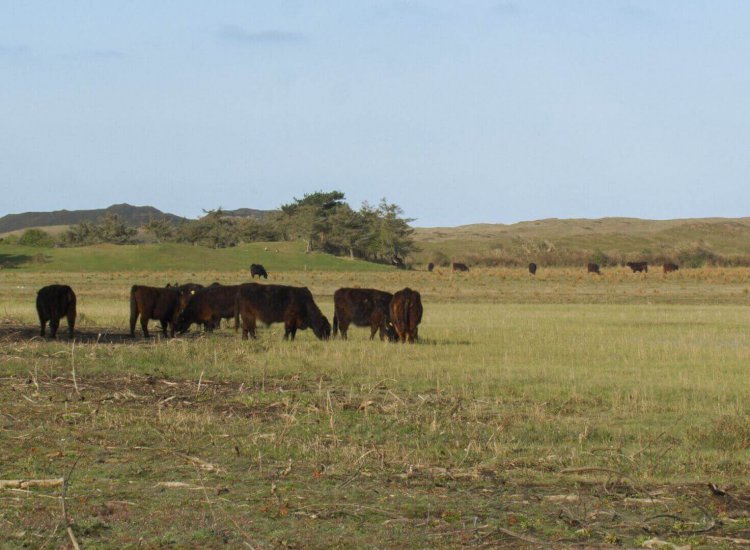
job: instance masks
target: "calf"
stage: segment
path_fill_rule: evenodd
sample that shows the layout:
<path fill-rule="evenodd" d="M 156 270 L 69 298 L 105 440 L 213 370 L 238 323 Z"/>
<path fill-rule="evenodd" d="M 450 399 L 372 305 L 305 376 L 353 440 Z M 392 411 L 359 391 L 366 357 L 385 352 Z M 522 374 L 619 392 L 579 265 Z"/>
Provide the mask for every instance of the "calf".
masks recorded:
<path fill-rule="evenodd" d="M 257 276 L 258 278 L 262 277 L 267 280 L 268 275 L 264 267 L 260 264 L 251 264 L 250 270 L 251 274 L 251 278 L 255 278 Z"/>
<path fill-rule="evenodd" d="M 192 323 L 203 324 L 209 332 L 219 326 L 222 318 L 232 318 L 235 314 L 235 305 L 239 285 L 211 285 L 211 286 L 192 291 L 186 305 L 179 313 L 176 324 L 176 330 L 180 333 L 185 333 Z"/>
<path fill-rule="evenodd" d="M 529 273 L 534 276 L 537 270 L 537 264 L 533 262 L 530 262 L 528 266 Z"/>
<path fill-rule="evenodd" d="M 664 263 L 663 266 L 663 272 L 664 274 L 676 271 L 679 269 L 679 265 L 672 263 Z"/>
<path fill-rule="evenodd" d="M 455 272 L 468 272 L 469 270 L 468 266 L 467 266 L 463 263 L 453 262 L 452 265 L 452 270 Z"/>
<path fill-rule="evenodd" d="M 163 288 L 135 285 L 131 288 L 130 299 L 130 336 L 135 338 L 135 326 L 139 315 L 142 330 L 144 337 L 149 337 L 148 328 L 148 320 L 155 319 L 160 321 L 163 334 L 167 337 L 167 327 L 169 327 L 169 335 L 174 337 L 175 325 L 179 311 L 179 294 L 178 287 Z"/>
<path fill-rule="evenodd" d="M 395 340 L 397 335 L 390 321 L 390 314 L 389 307 L 393 294 L 375 289 L 349 288 L 341 288 L 335 291 L 334 298 L 333 335 L 336 336 L 340 327 L 342 339 L 346 340 L 349 324 L 362 327 L 369 326 L 371 331 L 370 337 L 371 341 L 379 329 L 380 339 L 382 342 L 386 337 L 390 340 Z"/>
<path fill-rule="evenodd" d="M 600 271 L 600 267 L 598 264 L 594 263 L 588 263 L 587 266 L 587 271 L 588 273 L 592 273 L 601 274 Z"/>
<path fill-rule="evenodd" d="M 40 335 L 44 338 L 46 325 L 49 321 L 50 335 L 52 338 L 56 338 L 57 333 L 61 317 L 66 317 L 67 321 L 69 337 L 73 338 L 76 315 L 76 296 L 71 287 L 67 285 L 54 284 L 42 288 L 38 291 L 36 301 L 36 307 L 41 327 Z"/>
<path fill-rule="evenodd" d="M 309 289 L 305 287 L 295 287 L 284 285 L 268 285 L 256 283 L 247 283 L 240 286 L 236 297 L 235 312 L 235 326 L 239 325 L 240 317 L 242 322 L 242 338 L 256 337 L 256 326 L 258 321 L 268 325 L 277 322 L 283 322 L 285 330 L 284 340 L 290 339 L 294 340 L 297 330 L 311 328 L 316 337 L 322 340 L 330 337 L 331 325 L 315 303 Z"/>
<path fill-rule="evenodd" d="M 391 319 L 399 338 L 402 343 L 406 342 L 413 343 L 418 339 L 418 326 L 421 321 L 423 310 L 420 293 L 409 288 L 405 288 L 394 294 L 389 306 Z"/>

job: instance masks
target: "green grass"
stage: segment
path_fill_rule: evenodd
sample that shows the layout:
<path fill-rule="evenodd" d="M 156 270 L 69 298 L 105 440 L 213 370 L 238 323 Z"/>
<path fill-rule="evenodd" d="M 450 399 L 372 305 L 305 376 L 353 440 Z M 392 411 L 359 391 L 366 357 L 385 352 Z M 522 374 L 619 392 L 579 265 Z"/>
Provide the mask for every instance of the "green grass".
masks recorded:
<path fill-rule="evenodd" d="M 349 341 L 320 342 L 303 330 L 294 343 L 282 342 L 280 326 L 260 330 L 259 341 L 243 342 L 230 330 L 176 339 L 99 344 L 43 341 L 13 332 L 34 326 L 33 291 L 48 279 L 65 276 L 78 291 L 83 333 L 123 331 L 127 318 L 127 290 L 137 276 L 154 283 L 185 275 L 207 282 L 216 275 L 240 276 L 242 272 L 94 273 L 48 274 L 16 271 L 0 273 L 0 364 L 0 479 L 54 478 L 66 475 L 76 460 L 66 500 L 73 531 L 83 546 L 185 546 L 408 547 L 519 547 L 523 537 L 549 547 L 619 544 L 631 548 L 652 537 L 697 547 L 732 547 L 727 537 L 750 539 L 747 515 L 750 434 L 747 270 L 687 270 L 674 277 L 610 272 L 600 278 L 582 277 L 576 270 L 548 270 L 533 279 L 521 270 L 477 270 L 462 276 L 418 273 L 279 272 L 278 281 L 309 285 L 325 314 L 331 317 L 333 289 L 355 283 L 393 290 L 409 285 L 422 291 L 425 311 L 417 346 L 370 343 L 365 329 L 351 328 Z M 0 489 L 0 519 L 9 547 L 66 544 L 57 489 L 34 489 L 27 493 Z M 713 496 L 706 485 L 711 481 L 732 496 Z"/>
<path fill-rule="evenodd" d="M 248 269 L 251 263 L 261 263 L 269 272 L 297 270 L 354 271 L 380 271 L 391 268 L 378 264 L 336 257 L 321 253 L 305 254 L 304 244 L 292 242 L 252 243 L 224 249 L 214 249 L 184 244 L 100 245 L 70 248 L 37 248 L 14 245 L 0 245 L 0 266 L 11 267 L 17 270 L 39 272 L 102 272 L 192 270 L 203 271 L 212 270 L 220 272 Z"/>

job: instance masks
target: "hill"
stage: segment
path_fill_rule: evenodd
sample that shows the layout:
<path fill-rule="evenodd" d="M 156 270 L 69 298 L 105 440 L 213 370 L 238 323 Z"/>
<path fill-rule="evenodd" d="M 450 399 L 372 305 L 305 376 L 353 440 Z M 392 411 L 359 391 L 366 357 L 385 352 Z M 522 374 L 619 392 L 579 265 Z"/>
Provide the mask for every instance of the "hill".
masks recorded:
<path fill-rule="evenodd" d="M 102 209 L 80 210 L 61 210 L 50 212 L 29 212 L 17 214 L 9 214 L 0 218 L 0 233 L 4 233 L 33 227 L 44 228 L 51 226 L 67 226 L 85 222 L 95 222 L 111 214 L 115 214 L 129 226 L 136 227 L 148 222 L 152 218 L 158 219 L 166 218 L 174 223 L 178 223 L 187 219 L 186 218 L 163 212 L 151 206 L 134 206 L 125 203 L 108 206 L 110 207 Z"/>
<path fill-rule="evenodd" d="M 417 228 L 413 236 L 421 251 L 415 255 L 415 262 L 436 261 L 442 263 L 453 260 L 486 265 L 520 265 L 526 261 L 534 261 L 549 265 L 572 265 L 587 261 L 600 261 L 604 263 L 619 263 L 626 258 L 641 257 L 648 260 L 675 259 L 687 264 L 697 264 L 719 258 L 735 263 L 746 264 L 750 259 L 750 218 L 713 218 L 662 220 L 645 220 L 634 218 L 604 218 L 600 219 L 549 219 L 509 224 L 478 224 L 455 227 Z"/>

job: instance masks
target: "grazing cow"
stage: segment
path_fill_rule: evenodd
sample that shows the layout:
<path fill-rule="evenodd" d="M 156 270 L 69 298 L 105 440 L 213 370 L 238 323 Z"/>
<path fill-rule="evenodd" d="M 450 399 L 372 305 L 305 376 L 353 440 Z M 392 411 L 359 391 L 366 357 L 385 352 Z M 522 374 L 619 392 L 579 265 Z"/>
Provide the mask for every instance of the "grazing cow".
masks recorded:
<path fill-rule="evenodd" d="M 142 330 L 144 337 L 149 337 L 148 328 L 148 320 L 153 319 L 159 320 L 164 336 L 167 337 L 167 326 L 170 330 L 170 336 L 174 337 L 175 325 L 179 311 L 180 298 L 179 287 L 163 288 L 135 285 L 131 288 L 130 299 L 130 336 L 135 338 L 135 326 L 139 315 Z"/>
<path fill-rule="evenodd" d="M 262 277 L 267 280 L 268 275 L 264 267 L 260 264 L 251 264 L 250 270 L 251 274 L 251 278 L 255 278 L 257 276 L 258 278 Z"/>
<path fill-rule="evenodd" d="M 256 325 L 258 321 L 268 325 L 277 322 L 283 322 L 285 327 L 284 340 L 290 339 L 294 340 L 297 330 L 311 328 L 316 337 L 322 340 L 330 337 L 331 325 L 315 303 L 312 295 L 308 288 L 282 285 L 268 285 L 256 283 L 247 283 L 240 286 L 236 297 L 235 312 L 235 325 L 239 325 L 240 317 L 242 322 L 242 338 L 256 337 Z"/>
<path fill-rule="evenodd" d="M 530 262 L 528 266 L 529 273 L 534 276 L 537 270 L 537 264 L 533 262 Z"/>
<path fill-rule="evenodd" d="M 192 291 L 184 308 L 179 312 L 175 328 L 181 334 L 186 332 L 193 323 L 203 324 L 208 332 L 212 332 L 214 328 L 218 327 L 222 318 L 231 319 L 236 315 L 234 311 L 237 293 L 240 285 L 212 285 L 208 287 Z"/>
<path fill-rule="evenodd" d="M 391 319 L 399 338 L 402 343 L 406 342 L 413 343 L 418 337 L 418 326 L 421 321 L 423 310 L 420 293 L 409 288 L 404 288 L 394 294 L 389 306 Z"/>
<path fill-rule="evenodd" d="M 45 335 L 45 326 L 49 321 L 50 335 L 52 338 L 56 338 L 56 336 L 61 318 L 66 316 L 69 336 L 73 338 L 76 315 L 76 296 L 70 286 L 54 284 L 42 288 L 38 291 L 36 301 L 36 307 L 41 327 L 40 333 L 43 338 Z"/>
<path fill-rule="evenodd" d="M 663 263 L 663 272 L 664 274 L 676 271 L 680 268 L 677 264 L 667 262 L 669 263 Z"/>
<path fill-rule="evenodd" d="M 427 265 L 427 268 L 428 272 L 433 272 L 435 265 L 433 262 L 429 262 Z"/>
<path fill-rule="evenodd" d="M 633 273 L 640 272 L 648 272 L 648 263 L 644 261 L 638 262 L 626 262 L 626 266 L 630 267 Z"/>
<path fill-rule="evenodd" d="M 463 263 L 453 262 L 452 265 L 452 270 L 455 272 L 468 272 L 469 270 L 468 266 L 467 266 Z"/>
<path fill-rule="evenodd" d="M 601 274 L 600 271 L 600 267 L 598 264 L 594 263 L 588 263 L 587 266 L 587 271 L 588 273 L 592 273 Z"/>
<path fill-rule="evenodd" d="M 346 340 L 349 324 L 362 327 L 369 326 L 371 330 L 370 339 L 374 338 L 376 332 L 380 331 L 380 340 L 383 341 L 386 337 L 390 340 L 395 340 L 397 335 L 390 321 L 390 312 L 389 307 L 393 294 L 375 289 L 349 288 L 341 288 L 335 291 L 334 298 L 333 336 L 336 336 L 340 327 L 342 339 Z"/>

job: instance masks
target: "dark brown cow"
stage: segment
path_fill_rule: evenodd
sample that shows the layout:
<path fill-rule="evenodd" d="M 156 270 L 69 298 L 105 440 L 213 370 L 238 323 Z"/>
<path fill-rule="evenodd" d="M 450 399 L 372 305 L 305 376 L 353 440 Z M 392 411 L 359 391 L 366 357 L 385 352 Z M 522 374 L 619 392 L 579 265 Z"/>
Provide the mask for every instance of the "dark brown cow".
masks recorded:
<path fill-rule="evenodd" d="M 676 271 L 679 269 L 679 265 L 672 263 L 664 263 L 663 266 L 663 273 L 668 273 Z"/>
<path fill-rule="evenodd" d="M 331 325 L 315 303 L 309 289 L 305 287 L 295 287 L 283 285 L 268 285 L 256 283 L 241 284 L 237 294 L 235 310 L 235 324 L 238 325 L 241 317 L 242 323 L 242 338 L 256 337 L 256 325 L 258 321 L 268 325 L 277 322 L 283 322 L 285 327 L 284 339 L 294 340 L 297 330 L 312 329 L 316 337 L 320 339 L 329 339 L 331 331 Z"/>
<path fill-rule="evenodd" d="M 255 278 L 257 276 L 258 278 L 262 277 L 267 280 L 268 275 L 264 267 L 260 264 L 251 264 L 250 270 L 251 274 L 251 278 Z"/>
<path fill-rule="evenodd" d="M 427 265 L 427 268 L 428 272 L 432 272 L 434 269 L 435 265 L 433 262 L 429 262 Z"/>
<path fill-rule="evenodd" d="M 40 333 L 43 338 L 45 335 L 45 326 L 49 321 L 50 335 L 52 338 L 56 338 L 59 325 L 61 318 L 66 317 L 67 321 L 69 337 L 73 338 L 76 315 L 76 296 L 70 286 L 65 285 L 54 284 L 42 288 L 38 291 L 36 301 L 36 307 L 40 323 L 41 329 Z"/>
<path fill-rule="evenodd" d="M 372 340 L 379 329 L 381 342 L 386 337 L 390 340 L 395 340 L 397 335 L 393 326 L 390 321 L 390 312 L 389 307 L 393 294 L 384 291 L 373 289 L 351 288 L 341 288 L 334 292 L 333 336 L 336 336 L 340 327 L 342 339 L 346 340 L 348 328 L 352 323 L 356 326 L 364 327 L 369 326 L 371 330 L 370 339 Z"/>
<path fill-rule="evenodd" d="M 186 332 L 192 323 L 203 324 L 209 332 L 220 325 L 221 319 L 231 318 L 235 316 L 235 305 L 239 285 L 211 285 L 191 292 L 184 308 L 179 312 L 176 324 L 176 330 L 180 333 Z"/>
<path fill-rule="evenodd" d="M 588 263 L 587 266 L 587 271 L 588 273 L 592 273 L 601 274 L 599 265 L 595 263 Z"/>
<path fill-rule="evenodd" d="M 468 266 L 467 266 L 463 263 L 453 262 L 452 265 L 452 270 L 455 272 L 468 272 L 469 270 Z"/>
<path fill-rule="evenodd" d="M 394 294 L 389 306 L 391 319 L 399 338 L 402 343 L 406 342 L 413 343 L 418 339 L 418 326 L 421 321 L 423 310 L 420 293 L 409 288 L 404 288 Z"/>
<path fill-rule="evenodd" d="M 537 264 L 533 262 L 530 262 L 528 266 L 529 273 L 534 276 L 537 270 Z"/>
<path fill-rule="evenodd" d="M 638 262 L 626 262 L 626 266 L 630 267 L 633 273 L 638 272 L 648 272 L 648 263 L 644 261 Z"/>
<path fill-rule="evenodd" d="M 135 285 L 131 288 L 130 299 L 130 336 L 135 338 L 135 327 L 137 319 L 140 315 L 140 322 L 144 337 L 149 337 L 148 328 L 148 322 L 151 318 L 160 321 L 163 334 L 167 337 L 167 326 L 170 330 L 170 336 L 174 337 L 175 325 L 179 311 L 179 294 L 178 287 L 163 288 Z"/>

